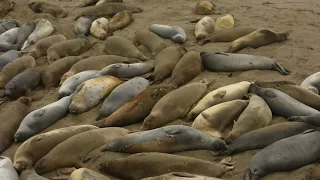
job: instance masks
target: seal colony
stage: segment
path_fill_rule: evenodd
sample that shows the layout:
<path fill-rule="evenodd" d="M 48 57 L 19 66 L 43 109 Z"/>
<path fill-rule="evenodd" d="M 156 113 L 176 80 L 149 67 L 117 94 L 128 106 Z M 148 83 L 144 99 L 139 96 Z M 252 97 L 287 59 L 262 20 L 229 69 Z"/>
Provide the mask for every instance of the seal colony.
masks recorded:
<path fill-rule="evenodd" d="M 244 23 L 236 12 L 222 12 L 231 8 L 220 7 L 208 1 L 186 2 L 186 7 L 192 3 L 193 7 L 188 10 L 189 15 L 184 17 L 183 23 L 175 21 L 179 15 L 172 15 L 171 11 L 184 12 L 171 4 L 160 19 L 147 4 L 151 2 L 124 2 L 120 0 L 80 0 L 79 4 L 33 1 L 23 6 L 36 16 L 32 20 L 8 19 L 18 11 L 10 0 L 0 2 L 0 16 L 7 14 L 0 22 L 0 135 L 0 179 L 67 179 L 71 180 L 88 179 L 190 179 L 234 179 L 234 173 L 246 180 L 257 180 L 269 174 L 297 169 L 315 163 L 319 160 L 320 115 L 319 72 L 298 73 L 297 69 L 291 65 L 282 50 L 283 46 L 292 45 L 298 38 L 295 32 L 289 37 L 291 30 L 267 25 L 260 27 L 254 23 Z M 251 157 L 252 152 L 248 152 L 250 161 L 239 163 L 239 153 L 255 149 L 256 154 Z M 223 52 L 210 50 L 214 42 L 216 46 L 229 47 Z M 159 18 L 142 25 L 149 18 Z M 306 78 L 300 82 L 290 77 Z M 276 116 L 286 122 L 276 122 Z M 273 74 L 272 78 L 266 77 L 265 73 Z M 244 165 L 240 175 L 239 164 Z M 194 21 L 188 19 L 196 17 L 201 19 Z M 70 28 L 65 32 L 62 26 Z M 155 14 L 148 17 L 150 11 Z M 48 174 L 57 173 L 56 177 Z"/>

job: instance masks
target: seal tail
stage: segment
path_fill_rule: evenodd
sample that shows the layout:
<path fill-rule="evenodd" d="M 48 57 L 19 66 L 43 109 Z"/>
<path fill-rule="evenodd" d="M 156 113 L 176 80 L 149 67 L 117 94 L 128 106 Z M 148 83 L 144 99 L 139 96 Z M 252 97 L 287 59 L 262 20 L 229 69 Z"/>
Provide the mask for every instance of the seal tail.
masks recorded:
<path fill-rule="evenodd" d="M 292 72 L 286 69 L 276 62 L 275 61 L 275 65 L 274 69 L 279 72 L 283 75 L 288 75 Z"/>

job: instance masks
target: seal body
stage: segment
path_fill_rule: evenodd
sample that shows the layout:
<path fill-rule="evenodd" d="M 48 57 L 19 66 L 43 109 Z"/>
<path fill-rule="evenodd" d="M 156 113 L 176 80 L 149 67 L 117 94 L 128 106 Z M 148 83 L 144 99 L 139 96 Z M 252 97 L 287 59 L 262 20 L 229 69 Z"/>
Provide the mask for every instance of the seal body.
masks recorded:
<path fill-rule="evenodd" d="M 123 57 L 136 58 L 142 60 L 146 60 L 146 57 L 134 46 L 133 42 L 130 41 L 122 37 L 118 36 L 110 36 L 105 42 L 105 46 L 104 51 L 109 54 L 112 55 L 125 56 Z"/>
<path fill-rule="evenodd" d="M 176 88 L 174 85 L 168 84 L 159 84 L 161 85 L 150 86 L 138 95 L 133 98 L 128 102 L 123 105 L 108 117 L 97 122 L 97 126 L 101 127 L 114 126 L 123 126 L 132 124 L 143 121 L 149 114 L 151 111 L 153 107 L 163 96 Z"/>
<path fill-rule="evenodd" d="M 200 59 L 199 53 L 198 53 L 194 51 L 188 51 L 188 52 L 183 55 L 183 56 L 178 62 L 174 68 L 172 72 L 171 78 L 169 82 L 174 85 L 179 86 L 183 85 L 187 83 L 193 79 L 201 72 L 202 64 L 201 57 Z"/>
<path fill-rule="evenodd" d="M 0 73 L 5 66 L 6 65 L 10 62 L 16 59 L 21 56 L 21 52 L 16 50 L 12 50 L 8 51 L 5 53 L 1 55 L 0 56 Z"/>
<path fill-rule="evenodd" d="M 137 77 L 131 79 L 116 87 L 104 101 L 99 112 L 99 117 L 98 115 L 97 120 L 99 120 L 110 115 L 114 112 L 121 106 L 134 97 L 146 89 L 149 85 L 149 81 L 141 77 Z"/>
<path fill-rule="evenodd" d="M 36 26 L 33 32 L 29 35 L 27 40 L 26 40 L 21 48 L 23 50 L 29 46 L 35 43 L 41 39 L 47 37 L 52 34 L 52 33 L 54 30 L 54 28 L 50 22 L 46 19 L 41 18 L 36 20 L 35 19 L 36 25 Z"/>
<path fill-rule="evenodd" d="M 147 131 L 132 133 L 119 138 L 110 143 L 103 148 L 103 151 L 116 151 L 129 153 L 152 152 L 157 152 L 170 153 L 186 151 L 197 150 L 201 149 L 204 150 L 219 151 L 227 149 L 227 145 L 223 140 L 210 136 L 195 129 L 187 126 L 181 125 L 171 125 Z"/>
<path fill-rule="evenodd" d="M 215 6 L 212 2 L 208 1 L 204 1 L 206 0 L 198 2 L 194 8 L 193 7 L 193 12 L 198 15 L 209 15 L 214 14 L 214 13 L 213 9 L 214 11 Z"/>
<path fill-rule="evenodd" d="M 26 169 L 31 167 L 41 158 L 51 151 L 55 146 L 69 138 L 79 133 L 99 128 L 91 125 L 79 125 L 75 126 L 66 127 L 58 129 L 37 135 L 32 137 L 20 145 L 16 152 L 14 156 L 14 167 L 19 173 Z"/>
<path fill-rule="evenodd" d="M 67 96 L 55 102 L 41 108 L 33 111 L 26 116 L 21 123 L 17 131 L 14 136 L 15 141 L 24 141 L 33 135 L 37 134 L 38 133 L 44 129 L 48 127 L 68 114 L 68 106 L 70 105 L 71 101 L 71 96 Z"/>
<path fill-rule="evenodd" d="M 28 39 L 29 35 L 33 32 L 36 26 L 36 23 L 34 21 L 31 21 L 27 22 L 21 25 L 17 38 L 17 43 L 20 49 L 23 46 L 24 42 Z"/>
<path fill-rule="evenodd" d="M 222 137 L 222 133 L 225 129 L 229 125 L 240 116 L 240 115 L 247 106 L 249 102 L 246 100 L 232 100 L 234 101 L 230 101 L 215 105 L 207 109 L 197 116 L 191 126 L 192 127 L 206 133 L 210 135 L 218 138 Z"/>
<path fill-rule="evenodd" d="M 91 179 L 95 180 L 93 179 L 104 180 L 110 180 L 109 178 L 104 175 L 103 175 L 99 173 L 86 168 L 80 168 L 78 169 L 74 171 L 73 171 L 68 180 L 82 180 Z"/>
<path fill-rule="evenodd" d="M 259 29 L 255 31 L 232 42 L 232 43 L 227 52 L 232 53 L 238 52 L 239 51 L 243 49 L 248 47 L 255 48 L 268 45 L 273 43 L 278 42 L 278 43 L 283 41 L 286 40 L 289 34 L 288 32 L 283 32 L 277 33 L 267 29 Z"/>
<path fill-rule="evenodd" d="M 110 33 L 112 33 L 116 31 L 124 28 L 128 26 L 134 21 L 133 17 L 132 12 L 128 10 L 125 10 L 118 13 L 110 19 L 109 25 L 109 29 Z"/>
<path fill-rule="evenodd" d="M 216 20 L 216 22 L 214 26 L 214 31 L 219 31 L 223 29 L 229 29 L 233 28 L 235 23 L 234 20 L 234 16 L 231 14 L 227 14 L 227 15 L 220 17 Z"/>
<path fill-rule="evenodd" d="M 110 94 L 115 87 L 116 87 L 123 82 L 117 78 L 110 76 L 102 76 L 104 77 L 100 77 L 88 80 L 78 86 L 72 98 L 72 101 L 69 107 L 69 111 L 72 113 L 80 114 L 89 110 L 95 106 L 99 104 L 99 103 L 102 99 Z"/>
<path fill-rule="evenodd" d="M 41 76 L 42 71 L 38 68 L 28 68 L 28 69 L 24 71 L 16 76 L 9 82 L 5 85 L 4 89 L 5 91 L 5 95 L 9 97 L 11 99 L 17 99 L 20 97 L 25 95 L 32 90 L 39 84 Z"/>
<path fill-rule="evenodd" d="M 189 112 L 188 117 L 189 120 L 192 120 L 197 116 L 203 111 L 210 107 L 218 104 L 221 103 L 234 100 L 243 98 L 248 92 L 248 90 L 250 83 L 246 81 L 241 82 L 224 86 L 212 91 L 202 98 L 193 109 Z"/>
<path fill-rule="evenodd" d="M 101 4 L 107 3 L 118 2 L 120 3 L 124 1 L 122 0 L 100 0 L 96 3 L 96 7 L 97 6 Z"/>
<path fill-rule="evenodd" d="M 35 58 L 36 59 L 42 56 L 45 56 L 47 53 L 48 48 L 54 44 L 55 44 L 62 41 L 66 41 L 68 39 L 65 36 L 61 35 L 52 35 L 48 37 L 46 37 L 44 38 L 35 43 L 35 44 L 31 50 L 30 49 L 29 55 Z"/>
<path fill-rule="evenodd" d="M 318 73 L 315 73 L 306 78 L 300 85 L 300 86 L 313 92 L 317 94 L 319 94 L 320 84 L 320 72 L 316 72 Z"/>
<path fill-rule="evenodd" d="M 17 173 L 13 167 L 12 164 L 12 160 L 9 158 L 4 156 L 0 156 L 0 179 L 7 180 L 19 180 L 19 177 Z"/>
<path fill-rule="evenodd" d="M 197 40 L 200 40 L 208 36 L 208 34 L 212 33 L 214 30 L 215 23 L 213 19 L 211 17 L 207 16 L 206 16 L 201 19 L 201 20 L 197 22 L 194 33 Z"/>
<path fill-rule="evenodd" d="M 320 127 L 320 122 L 319 117 L 320 119 L 320 113 L 318 114 L 316 114 L 308 116 L 293 116 L 287 119 L 290 121 L 302 122 L 307 123 L 314 126 L 319 127 Z"/>
<path fill-rule="evenodd" d="M 19 58 L 18 58 L 10 62 L 6 65 L 5 66 L 0 73 L 0 88 L 2 88 L 11 80 L 17 75 L 27 69 L 35 66 L 35 60 L 33 57 L 29 56 L 24 56 Z"/>
<path fill-rule="evenodd" d="M 17 40 L 18 35 L 20 28 L 21 27 L 14 27 L 16 28 L 12 28 L 6 31 L 0 35 L 0 43 L 3 44 L 15 44 Z"/>
<path fill-rule="evenodd" d="M 29 4 L 29 8 L 31 8 L 34 12 L 39 13 L 48 13 L 57 18 L 62 18 L 67 17 L 68 14 L 66 10 L 63 8 L 55 4 L 47 2 L 39 1 L 34 1 L 30 3 Z"/>
<path fill-rule="evenodd" d="M 37 174 L 33 168 L 29 168 L 29 169 L 23 171 L 20 175 L 20 180 L 48 180 L 48 179 L 41 176 Z"/>
<path fill-rule="evenodd" d="M 166 44 L 159 36 L 152 32 L 148 31 L 140 31 L 136 32 L 133 42 L 136 46 L 143 45 L 149 49 L 151 53 L 152 57 L 154 57 L 160 52 L 164 49 L 166 48 Z"/>
<path fill-rule="evenodd" d="M 86 35 L 87 37 L 90 33 L 90 27 L 91 27 L 94 20 L 94 18 L 92 17 L 80 17 L 77 21 L 74 26 L 74 32 L 77 36 L 81 38 L 85 38 Z"/>
<path fill-rule="evenodd" d="M 141 129 L 146 130 L 157 128 L 164 125 L 181 118 L 184 118 L 188 113 L 190 109 L 194 104 L 198 102 L 205 92 L 208 86 L 204 83 L 190 83 L 167 94 L 158 101 L 152 109 L 149 115 L 145 118 Z M 163 116 L 164 113 L 167 116 Z"/>
<path fill-rule="evenodd" d="M 212 177 L 204 176 L 197 175 L 184 172 L 171 172 L 173 173 L 169 173 L 157 176 L 144 178 L 140 180 L 223 180 L 221 179 Z"/>
<path fill-rule="evenodd" d="M 5 19 L 1 19 L 0 22 L 0 35 L 8 30 L 19 26 L 17 22 L 14 20 Z"/>
<path fill-rule="evenodd" d="M 93 36 L 102 40 L 104 40 L 108 37 L 107 36 L 109 29 L 109 23 L 108 19 L 107 19 L 103 17 L 101 18 L 99 18 L 93 21 L 90 27 L 90 32 L 92 36 L 93 34 Z"/>
<path fill-rule="evenodd" d="M 99 0 L 80 0 L 79 5 L 76 7 L 81 7 L 92 6 L 96 4 Z"/>
<path fill-rule="evenodd" d="M 170 39 L 174 42 L 177 43 L 183 44 L 187 39 L 187 36 L 185 32 L 181 27 L 177 26 L 171 26 L 159 24 L 153 24 L 152 26 L 151 24 L 150 31 L 151 31 L 159 36 L 163 38 Z"/>

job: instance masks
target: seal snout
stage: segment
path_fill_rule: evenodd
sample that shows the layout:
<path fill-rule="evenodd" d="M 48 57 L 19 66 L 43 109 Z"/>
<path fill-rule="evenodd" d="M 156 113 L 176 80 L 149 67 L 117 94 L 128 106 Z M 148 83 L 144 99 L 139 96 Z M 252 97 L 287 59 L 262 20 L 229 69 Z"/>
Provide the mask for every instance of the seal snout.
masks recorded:
<path fill-rule="evenodd" d="M 74 114 L 78 114 L 84 112 L 85 109 L 81 104 L 77 103 L 71 103 L 69 107 L 69 112 Z"/>

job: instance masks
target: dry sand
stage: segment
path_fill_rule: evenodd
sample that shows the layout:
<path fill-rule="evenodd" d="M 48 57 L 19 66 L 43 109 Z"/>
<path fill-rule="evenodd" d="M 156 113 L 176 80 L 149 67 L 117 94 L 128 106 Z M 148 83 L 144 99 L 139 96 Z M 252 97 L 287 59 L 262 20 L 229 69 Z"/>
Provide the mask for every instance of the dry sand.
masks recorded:
<path fill-rule="evenodd" d="M 308 76 L 318 71 L 320 64 L 318 61 L 320 45 L 319 40 L 320 4 L 318 0 L 294 0 L 290 1 L 278 0 L 271 0 L 267 1 L 257 0 L 230 0 L 226 1 L 222 0 L 214 1 L 216 7 L 215 11 L 220 14 L 211 15 L 212 19 L 216 19 L 220 16 L 231 12 L 235 16 L 235 26 L 249 26 L 257 28 L 270 28 L 276 31 L 283 31 L 288 30 L 290 33 L 289 39 L 283 42 L 274 44 L 256 49 L 245 49 L 237 53 L 241 53 L 259 55 L 276 59 L 283 66 L 292 71 L 291 75 L 284 76 L 275 71 L 262 71 L 256 70 L 252 71 L 231 73 L 233 74 L 229 78 L 230 73 L 218 73 L 204 72 L 192 81 L 198 81 L 205 77 L 214 82 L 209 89 L 212 90 L 219 87 L 244 80 L 250 81 L 259 80 L 289 80 L 299 84 Z M 195 24 L 188 22 L 203 17 L 192 12 L 192 9 L 197 2 L 196 0 L 124 0 L 125 3 L 136 5 L 144 9 L 143 13 L 134 14 L 135 21 L 128 27 L 120 31 L 115 32 L 114 35 L 119 35 L 132 40 L 135 32 L 142 29 L 146 29 L 154 23 L 180 26 L 185 30 L 188 36 L 188 40 L 184 45 L 188 50 L 203 51 L 224 51 L 229 47 L 230 43 L 209 43 L 203 46 L 196 45 L 193 33 Z M 73 9 L 80 2 L 76 0 L 54 0 L 50 1 L 58 4 L 68 10 L 68 18 L 57 19 L 48 14 L 35 14 L 27 5 L 30 1 L 22 0 L 15 0 L 16 4 L 14 9 L 3 18 L 8 19 L 15 19 L 20 23 L 40 17 L 48 19 L 55 27 L 55 34 L 60 33 L 64 35 L 69 39 L 77 37 L 72 33 L 74 23 L 72 20 L 79 8 Z M 83 124 L 90 124 L 94 122 L 98 112 L 99 106 L 87 112 L 80 115 L 69 115 L 43 131 L 44 132 L 58 128 L 67 126 Z M 242 178 L 247 165 L 251 158 L 257 151 L 249 151 L 232 156 L 236 164 L 236 168 L 222 177 L 224 179 L 236 180 Z M 288 172 L 276 173 L 262 178 L 266 180 L 288 179 L 295 180 L 302 179 L 310 168 L 317 165 L 310 165 L 294 171 Z M 30 111 L 44 106 L 57 100 L 57 91 L 53 94 L 44 94 L 44 88 L 40 87 L 32 92 L 32 96 L 42 98 L 38 101 L 34 101 L 30 107 Z M 84 55 L 99 55 L 103 54 L 103 42 L 89 35 L 90 40 L 99 42 L 91 50 L 84 53 Z M 10 148 L 2 154 L 13 158 L 16 148 L 21 144 L 15 144 Z M 36 60 L 39 66 L 47 66 L 45 58 L 41 58 Z M 273 123 L 283 122 L 286 119 L 274 117 Z M 138 129 L 139 125 L 132 125 L 129 129 Z M 165 40 L 169 44 L 174 44 L 169 40 Z M 209 159 L 214 160 L 213 156 Z"/>

